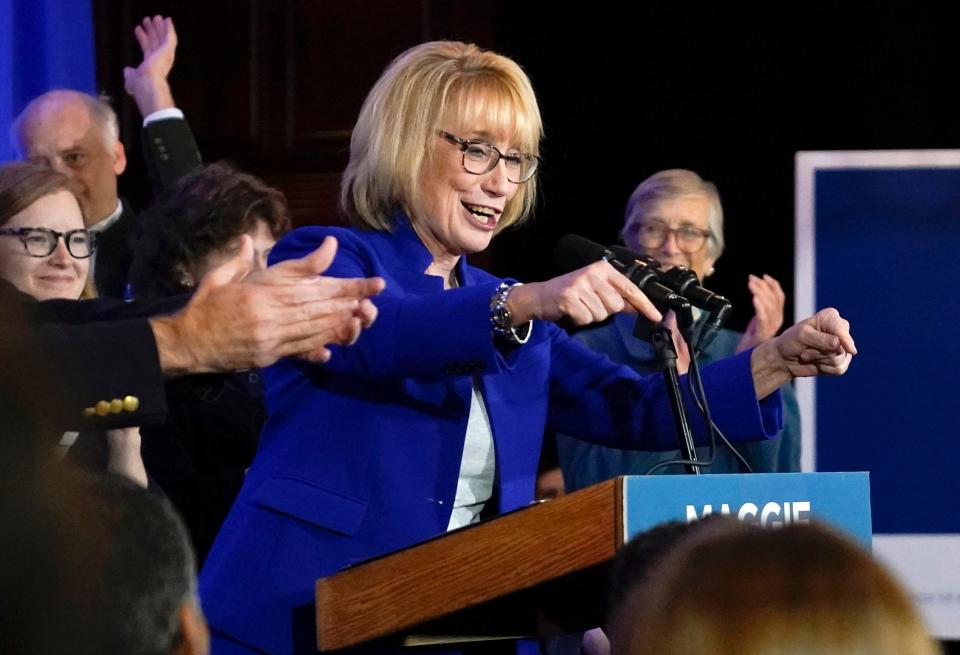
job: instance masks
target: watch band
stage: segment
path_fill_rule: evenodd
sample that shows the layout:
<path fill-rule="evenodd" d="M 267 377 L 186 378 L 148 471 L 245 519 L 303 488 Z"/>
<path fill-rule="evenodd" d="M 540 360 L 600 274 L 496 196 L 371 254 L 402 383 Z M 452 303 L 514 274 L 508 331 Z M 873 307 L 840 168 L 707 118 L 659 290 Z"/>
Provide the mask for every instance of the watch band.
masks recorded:
<path fill-rule="evenodd" d="M 513 318 L 506 304 L 510 294 L 514 288 L 522 285 L 522 283 L 509 284 L 503 281 L 497 288 L 491 299 L 490 310 L 490 319 L 492 330 L 494 335 L 501 338 L 514 345 L 523 345 L 528 341 L 532 332 L 532 319 L 518 327 L 513 324 Z"/>

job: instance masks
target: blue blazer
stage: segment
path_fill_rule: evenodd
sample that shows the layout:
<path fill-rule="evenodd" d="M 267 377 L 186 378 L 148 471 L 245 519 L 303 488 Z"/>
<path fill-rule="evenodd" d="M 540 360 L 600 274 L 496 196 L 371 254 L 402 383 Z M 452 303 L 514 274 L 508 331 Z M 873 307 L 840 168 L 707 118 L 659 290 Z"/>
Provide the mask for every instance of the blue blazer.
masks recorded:
<path fill-rule="evenodd" d="M 295 230 L 276 244 L 270 263 L 308 254 L 330 234 L 339 240 L 338 254 L 327 274 L 339 277 L 383 276 L 387 289 L 375 300 L 380 316 L 353 347 L 335 348 L 331 360 L 323 367 L 289 359 L 264 370 L 265 398 L 269 414 L 254 464 L 201 572 L 200 587 L 204 610 L 214 632 L 266 652 L 287 653 L 310 648 L 314 634 L 294 617 L 309 614 L 314 581 L 351 564 L 420 542 L 446 530 L 456 489 L 474 378 L 480 381 L 496 448 L 495 509 L 504 512 L 531 503 L 545 426 L 600 443 L 640 449 L 674 449 L 672 418 L 659 376 L 645 377 L 583 347 L 551 322 L 535 321 L 530 342 L 514 349 L 491 338 L 490 300 L 501 280 L 459 261 L 460 288 L 444 290 L 441 278 L 423 274 L 432 259 L 404 216 L 398 215 L 393 233 L 316 227 Z M 774 437 L 782 425 L 779 393 L 757 402 L 747 353 L 702 370 L 717 424 L 733 441 Z M 703 441 L 703 427 L 693 416 L 693 428 Z"/>

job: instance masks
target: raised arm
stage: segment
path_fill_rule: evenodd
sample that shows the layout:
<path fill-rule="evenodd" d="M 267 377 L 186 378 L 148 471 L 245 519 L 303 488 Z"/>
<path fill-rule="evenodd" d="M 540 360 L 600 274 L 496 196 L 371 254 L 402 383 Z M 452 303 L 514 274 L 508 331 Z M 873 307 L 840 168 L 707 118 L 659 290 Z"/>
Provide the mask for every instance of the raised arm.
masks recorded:
<path fill-rule="evenodd" d="M 770 275 L 756 276 L 750 275 L 748 279 L 748 287 L 751 292 L 755 313 L 742 337 L 736 347 L 736 352 L 742 352 L 774 337 L 783 324 L 784 314 L 785 295 L 778 281 Z"/>
<path fill-rule="evenodd" d="M 123 71 L 126 91 L 133 97 L 141 114 L 145 118 L 160 110 L 176 108 L 168 80 L 169 74 L 173 66 L 177 44 L 177 37 L 172 18 L 156 16 L 144 18 L 142 22 L 134 28 L 135 37 L 143 53 L 143 59 L 137 67 L 126 67 Z"/>
<path fill-rule="evenodd" d="M 175 105 L 168 78 L 174 62 L 178 40 L 172 19 L 156 16 L 144 18 L 133 30 L 143 54 L 142 62 L 135 68 L 128 67 L 124 69 L 125 86 L 128 93 L 133 97 L 144 120 L 141 136 L 143 155 L 154 193 L 158 194 L 169 188 L 179 179 L 201 165 L 201 156 L 192 132 L 182 112 Z"/>

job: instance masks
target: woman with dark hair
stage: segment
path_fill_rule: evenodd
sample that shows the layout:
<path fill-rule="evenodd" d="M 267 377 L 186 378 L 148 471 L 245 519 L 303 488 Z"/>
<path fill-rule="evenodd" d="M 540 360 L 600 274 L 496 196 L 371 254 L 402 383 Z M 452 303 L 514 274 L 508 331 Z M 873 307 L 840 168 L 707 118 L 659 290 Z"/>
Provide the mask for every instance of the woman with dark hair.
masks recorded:
<path fill-rule="evenodd" d="M 285 198 L 280 191 L 266 185 L 259 178 L 237 171 L 225 163 L 214 163 L 200 168 L 182 178 L 141 217 L 142 225 L 134 253 L 134 260 L 130 276 L 133 293 L 138 300 L 159 298 L 191 291 L 208 272 L 235 254 L 243 234 L 250 234 L 254 243 L 256 268 L 265 268 L 267 257 L 276 240 L 290 229 L 291 221 Z"/>
<path fill-rule="evenodd" d="M 165 424 L 141 427 L 143 461 L 151 480 L 166 494 L 185 520 L 201 565 L 243 482 L 245 472 L 256 452 L 260 430 L 265 419 L 259 370 L 248 370 L 231 374 L 199 375 L 174 380 L 165 385 L 169 410 Z M 192 291 L 209 272 L 237 253 L 244 234 L 252 237 L 255 253 L 254 270 L 266 268 L 266 259 L 277 238 L 290 229 L 290 217 L 283 194 L 260 180 L 220 162 L 199 168 L 180 179 L 141 217 L 142 229 L 133 250 L 134 258 L 130 276 L 133 294 L 137 300 L 155 300 Z"/>

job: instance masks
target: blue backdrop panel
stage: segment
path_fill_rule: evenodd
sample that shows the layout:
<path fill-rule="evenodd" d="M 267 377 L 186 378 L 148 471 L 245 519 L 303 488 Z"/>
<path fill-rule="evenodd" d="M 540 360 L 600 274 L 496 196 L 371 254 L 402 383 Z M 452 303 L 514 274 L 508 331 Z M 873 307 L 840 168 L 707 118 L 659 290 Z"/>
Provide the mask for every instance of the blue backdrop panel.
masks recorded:
<path fill-rule="evenodd" d="M 0 162 L 14 157 L 9 138 L 9 131 L 12 121 L 30 99 L 52 88 L 69 88 L 92 92 L 96 91 L 92 14 L 90 2 L 85 0 L 0 0 Z"/>
<path fill-rule="evenodd" d="M 960 366 L 960 295 L 957 290 L 955 269 L 960 243 L 960 170 L 955 168 L 882 169 L 818 170 L 815 175 L 816 255 L 816 302 L 819 307 L 836 306 L 851 320 L 859 354 L 845 378 L 817 380 L 816 458 L 818 471 L 869 470 L 875 533 L 960 533 L 960 513 L 950 510 L 960 491 L 955 462 L 960 424 L 960 407 L 952 381 Z"/>

